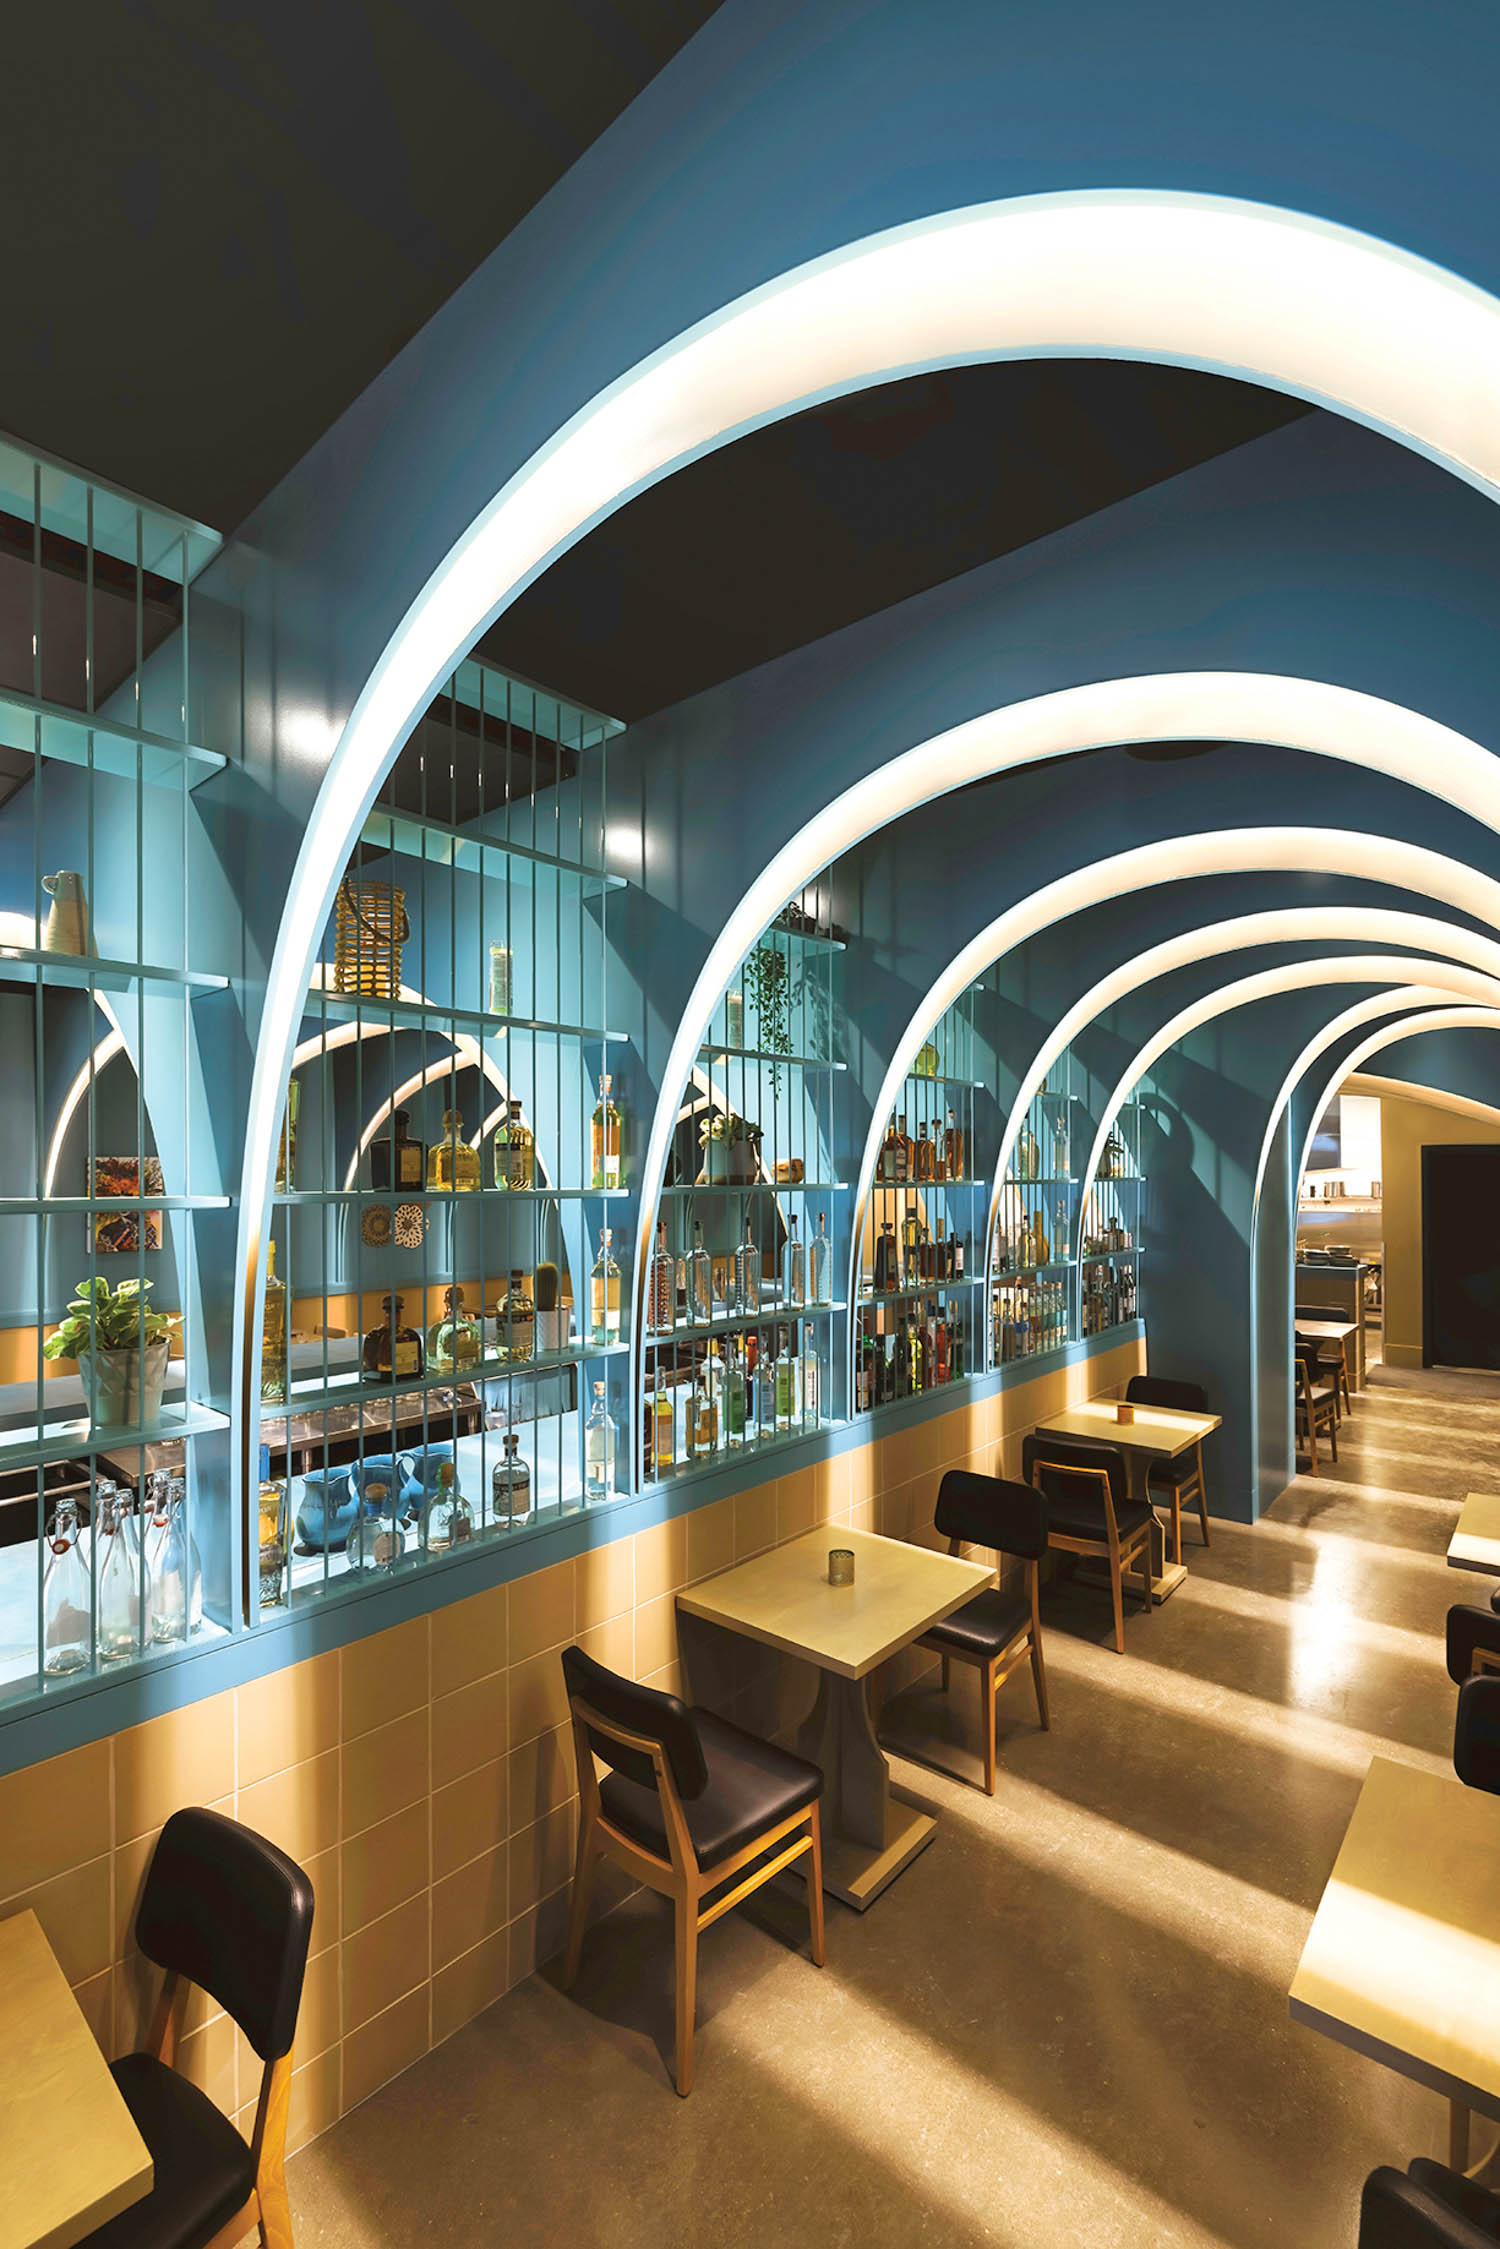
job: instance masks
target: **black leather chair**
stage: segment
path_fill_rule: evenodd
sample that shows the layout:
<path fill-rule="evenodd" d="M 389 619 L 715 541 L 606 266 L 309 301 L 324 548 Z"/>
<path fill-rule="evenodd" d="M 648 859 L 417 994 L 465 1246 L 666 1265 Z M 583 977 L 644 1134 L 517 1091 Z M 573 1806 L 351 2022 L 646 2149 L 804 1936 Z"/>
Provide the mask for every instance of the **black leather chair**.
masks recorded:
<path fill-rule="evenodd" d="M 137 1913 L 136 1942 L 144 1956 L 167 1972 L 146 2050 L 116 2060 L 111 2073 L 152 2156 L 156 2180 L 150 2194 L 86 2237 L 83 2249 L 228 2249 L 258 2228 L 264 2249 L 293 2249 L 283 2165 L 294 2038 L 314 1913 L 313 1886 L 297 1864 L 256 1832 L 211 1810 L 193 1807 L 172 1815 L 157 1842 Z M 171 2067 L 190 1986 L 199 1985 L 232 2017 L 265 2066 L 250 2145 L 206 2095 Z"/>
<path fill-rule="evenodd" d="M 813 1962 L 824 1965 L 824 1929 L 819 1801 L 824 1781 L 821 1769 L 696 1707 L 612 1673 L 574 1644 L 561 1655 L 576 1742 L 581 1811 L 564 1980 L 570 1987 L 577 1975 L 597 1859 L 610 1857 L 634 1878 L 674 1900 L 676 1928 L 676 2087 L 681 2096 L 691 2092 L 698 1934 L 779 1872 L 801 1860 L 807 1884 Z M 595 1756 L 611 1769 L 601 1785 L 595 1772 Z M 749 1866 L 742 1881 L 723 1887 Z"/>
<path fill-rule="evenodd" d="M 1475 1675 L 1465 1680 L 1459 1688 L 1452 1757 L 1456 1774 L 1465 1785 L 1500 1795 L 1500 1676 Z"/>
<path fill-rule="evenodd" d="M 955 1556 L 965 1544 L 1021 1559 L 1025 1565 L 1025 1590 L 987 1589 L 936 1625 L 915 1644 L 942 1656 L 942 1689 L 948 1691 L 951 1661 L 979 1668 L 985 1729 L 985 1790 L 994 1795 L 996 1759 L 996 1697 L 1000 1686 L 1021 1661 L 1029 1657 L 1042 1729 L 1049 1729 L 1049 1716 L 1040 1624 L 1038 1584 L 1039 1563 L 1049 1543 L 1047 1499 L 1032 1486 L 962 1470 L 949 1470 L 940 1482 L 934 1524 Z"/>
<path fill-rule="evenodd" d="M 1385 2166 L 1369 2174 L 1362 2193 L 1357 2249 L 1493 2249 L 1500 2236 L 1500 2197 L 1434 2160 L 1417 2159 L 1405 2174 Z"/>
<path fill-rule="evenodd" d="M 1298 1340 L 1294 1346 L 1293 1377 L 1296 1433 L 1299 1440 L 1304 1440 L 1314 1477 L 1319 1475 L 1318 1434 L 1321 1429 L 1328 1435 L 1333 1461 L 1337 1465 L 1337 1430 L 1339 1408 L 1336 1383 L 1322 1380 L 1317 1343 Z"/>
<path fill-rule="evenodd" d="M 1180 1564 L 1182 1557 L 1182 1509 L 1185 1501 L 1197 1501 L 1203 1546 L 1210 1544 L 1201 1442 L 1175 1459 L 1150 1461 L 1147 1470 L 1147 1492 L 1150 1497 L 1154 1485 L 1171 1505 L 1173 1524 L 1173 1561 Z M 1207 1393 L 1198 1384 L 1141 1373 L 1129 1379 L 1125 1394 L 1126 1402 L 1206 1415 L 1209 1411 Z"/>
<path fill-rule="evenodd" d="M 1475 1674 L 1500 1673 L 1500 1618 L 1492 1608 L 1482 1609 L 1459 1603 L 1448 1610 L 1446 1622 L 1446 1662 L 1450 1678 L 1459 1686 Z"/>
<path fill-rule="evenodd" d="M 1128 1472 L 1119 1447 L 1067 1441 L 1034 1432 L 1023 1441 L 1024 1477 L 1048 1499 L 1048 1546 L 1109 1561 L 1117 1652 L 1124 1652 L 1123 1571 L 1134 1559 L 1140 1571 L 1144 1603 L 1149 1614 L 1152 1598 L 1150 1540 L 1155 1517 L 1148 1502 L 1128 1497 Z"/>

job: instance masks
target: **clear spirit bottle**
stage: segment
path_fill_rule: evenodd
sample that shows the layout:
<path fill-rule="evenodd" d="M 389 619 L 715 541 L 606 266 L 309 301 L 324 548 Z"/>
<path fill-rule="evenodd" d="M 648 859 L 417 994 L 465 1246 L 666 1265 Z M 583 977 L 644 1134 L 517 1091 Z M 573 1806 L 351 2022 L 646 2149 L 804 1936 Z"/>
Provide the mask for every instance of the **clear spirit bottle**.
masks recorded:
<path fill-rule="evenodd" d="M 188 1633 L 188 1609 L 195 1557 L 190 1553 L 187 1535 L 185 1495 L 172 1494 L 169 1500 L 166 1526 L 155 1546 L 148 1582 L 148 1607 L 150 1639 L 158 1645 L 184 1641 Z"/>
<path fill-rule="evenodd" d="M 1065 1108 L 1060 1107 L 1053 1129 L 1053 1176 L 1060 1181 L 1066 1181 L 1070 1176 L 1070 1160 L 1071 1152 L 1070 1139 Z"/>
<path fill-rule="evenodd" d="M 454 1465 L 444 1461 L 438 1469 L 438 1490 L 424 1512 L 420 1541 L 430 1555 L 437 1556 L 447 1553 L 471 1541 L 474 1534 L 473 1514 L 468 1500 L 462 1493 Z"/>
<path fill-rule="evenodd" d="M 601 1190 L 617 1189 L 624 1185 L 622 1116 L 611 1094 L 612 1077 L 605 1073 L 599 1080 L 599 1094 L 591 1122 L 592 1187 Z"/>
<path fill-rule="evenodd" d="M 124 1496 L 105 1494 L 101 1499 L 96 1488 L 97 1529 L 95 1547 L 98 1576 L 97 1638 L 99 1655 L 106 1663 L 131 1658 L 139 1652 L 141 1615 L 138 1558 L 132 1555 L 133 1542 L 128 1533 L 131 1512 Z"/>
<path fill-rule="evenodd" d="M 735 1296 L 735 1309 L 753 1316 L 759 1313 L 762 1281 L 762 1264 L 761 1253 L 755 1240 L 751 1221 L 747 1216 L 744 1240 L 735 1251 L 733 1284 Z"/>
<path fill-rule="evenodd" d="M 448 1192 L 476 1192 L 481 1187 L 481 1165 L 477 1150 L 469 1147 L 463 1138 L 463 1120 L 457 1108 L 444 1111 L 442 1138 L 428 1150 L 427 1185 L 429 1191 Z"/>
<path fill-rule="evenodd" d="M 956 1123 L 953 1108 L 947 1108 L 944 1138 L 944 1159 L 946 1176 L 949 1181 L 963 1180 L 966 1153 L 964 1132 Z"/>
<path fill-rule="evenodd" d="M 496 1355 L 507 1364 L 521 1364 L 531 1361 L 535 1350 L 535 1306 L 527 1289 L 524 1268 L 512 1268 L 510 1274 L 509 1288 L 496 1305 Z"/>
<path fill-rule="evenodd" d="M 257 1505 L 258 1535 L 259 1602 L 262 1609 L 286 1606 L 286 1570 L 288 1555 L 288 1512 L 286 1483 L 271 1478 L 269 1447 L 263 1444 L 260 1449 L 260 1468 Z"/>
<path fill-rule="evenodd" d="M 49 1554 L 43 1585 L 43 1673 L 51 1677 L 66 1676 L 86 1668 L 89 1661 L 91 1594 L 89 1570 L 80 1547 L 80 1529 L 75 1501 L 69 1499 L 60 1499 L 47 1535 Z"/>
<path fill-rule="evenodd" d="M 832 1303 L 832 1279 L 831 1248 L 826 1231 L 826 1213 L 820 1211 L 818 1215 L 818 1231 L 808 1245 L 809 1301 L 821 1305 Z"/>
<path fill-rule="evenodd" d="M 774 1424 L 778 1434 L 791 1432 L 795 1428 L 797 1419 L 797 1395 L 796 1372 L 789 1348 L 789 1331 L 783 1331 L 773 1370 L 774 1398 Z"/>
<path fill-rule="evenodd" d="M 585 1464 L 585 1498 L 591 1502 L 607 1499 L 613 1493 L 615 1481 L 616 1427 L 606 1411 L 604 1382 L 596 1381 L 594 1385 L 594 1403 L 585 1428 L 584 1456 Z"/>
<path fill-rule="evenodd" d="M 657 1247 L 652 1256 L 649 1278 L 648 1299 L 648 1327 L 655 1333 L 671 1332 L 675 1323 L 676 1295 L 675 1261 L 667 1245 L 667 1223 L 663 1220 L 658 1223 Z"/>
<path fill-rule="evenodd" d="M 806 1268 L 805 1249 L 798 1236 L 798 1217 L 794 1213 L 788 1217 L 788 1238 L 783 1248 L 782 1265 L 782 1303 L 790 1307 L 800 1307 L 807 1302 Z"/>
<path fill-rule="evenodd" d="M 713 1277 L 712 1260 L 704 1244 L 701 1221 L 694 1221 L 694 1243 L 689 1262 L 689 1323 L 710 1323 L 714 1315 Z"/>
<path fill-rule="evenodd" d="M 444 1292 L 444 1317 L 433 1325 L 428 1340 L 428 1364 L 434 1372 L 456 1372 L 476 1366 L 482 1357 L 482 1342 L 478 1324 L 467 1314 L 461 1288 L 454 1286 Z"/>
<path fill-rule="evenodd" d="M 716 1404 L 706 1372 L 698 1375 L 687 1404 L 686 1457 L 691 1460 L 711 1456 L 718 1446 L 718 1421 Z"/>
<path fill-rule="evenodd" d="M 721 1426 L 722 1440 L 726 1449 L 742 1449 L 745 1442 L 746 1408 L 746 1380 L 732 1338 L 727 1345 L 721 1392 Z"/>
<path fill-rule="evenodd" d="M 521 1100 L 512 1098 L 501 1118 L 494 1138 L 494 1173 L 496 1188 L 522 1192 L 533 1188 L 535 1173 L 535 1137 L 525 1120 Z"/>
<path fill-rule="evenodd" d="M 266 1242 L 267 1270 L 261 1364 L 261 1399 L 263 1403 L 285 1404 L 287 1398 L 288 1368 L 288 1329 L 289 1307 L 286 1287 L 276 1274 L 276 1245 L 273 1239 Z"/>
<path fill-rule="evenodd" d="M 365 1373 L 376 1380 L 389 1381 L 414 1380 L 422 1375 L 424 1364 L 424 1347 L 419 1331 L 402 1323 L 404 1297 L 385 1296 L 382 1301 L 386 1317 L 383 1323 L 367 1332 L 362 1349 L 362 1362 Z"/>
<path fill-rule="evenodd" d="M 350 1570 L 364 1574 L 390 1573 L 401 1562 L 405 1550 L 404 1535 L 390 1500 L 389 1486 L 373 1479 L 363 1487 L 361 1508 L 348 1537 L 346 1555 Z"/>
<path fill-rule="evenodd" d="M 821 1416 L 821 1364 L 817 1349 L 815 1328 L 812 1322 L 806 1322 L 803 1331 L 803 1344 L 800 1363 L 801 1381 L 801 1417 L 804 1430 L 817 1429 Z"/>
<path fill-rule="evenodd" d="M 621 1321 L 621 1275 L 611 1249 L 612 1231 L 607 1228 L 602 1230 L 600 1250 L 592 1268 L 590 1279 L 591 1340 L 596 1344 L 613 1344 L 619 1342 Z"/>
<path fill-rule="evenodd" d="M 491 1479 L 492 1519 L 503 1528 L 511 1528 L 529 1518 L 532 1502 L 530 1465 L 519 1453 L 519 1435 L 514 1429 L 504 1432 L 502 1457 L 494 1463 Z"/>

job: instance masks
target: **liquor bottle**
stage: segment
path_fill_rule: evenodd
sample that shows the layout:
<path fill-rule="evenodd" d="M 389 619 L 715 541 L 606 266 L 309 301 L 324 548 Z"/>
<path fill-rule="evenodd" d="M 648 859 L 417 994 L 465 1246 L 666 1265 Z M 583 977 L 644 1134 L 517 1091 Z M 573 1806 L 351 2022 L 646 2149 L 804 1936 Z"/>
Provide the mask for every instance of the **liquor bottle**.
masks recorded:
<path fill-rule="evenodd" d="M 182 1641 L 201 1623 L 201 1565 L 195 1543 L 188 1536 L 185 1481 L 178 1488 L 175 1478 L 168 1498 L 166 1524 L 154 1547 L 148 1581 L 148 1610 L 150 1638 L 160 1644 Z M 191 1613 L 196 1585 L 198 1615 L 195 1620 Z"/>
<path fill-rule="evenodd" d="M 914 1207 L 906 1212 L 902 1226 L 901 1259 L 897 1285 L 904 1283 L 908 1290 L 914 1285 L 920 1271 L 920 1249 L 921 1221 L 919 1211 Z"/>
<path fill-rule="evenodd" d="M 269 1446 L 264 1444 L 260 1448 L 258 1496 L 258 1538 L 259 1602 L 262 1609 L 285 1606 L 287 1598 L 286 1571 L 288 1555 L 288 1499 L 286 1483 L 271 1478 Z"/>
<path fill-rule="evenodd" d="M 1050 1246 L 1043 1224 L 1040 1206 L 1033 1216 L 1032 1233 L 1032 1245 L 1033 1255 L 1031 1261 L 1037 1267 L 1045 1266 L 1050 1260 Z"/>
<path fill-rule="evenodd" d="M 445 1314 L 432 1328 L 428 1340 L 428 1364 L 434 1372 L 455 1372 L 476 1366 L 482 1357 L 482 1342 L 479 1328 L 466 1312 L 462 1288 L 451 1286 L 444 1293 Z"/>
<path fill-rule="evenodd" d="M 907 1131 L 905 1115 L 898 1113 L 896 1120 L 897 1152 L 897 1177 L 900 1182 L 909 1182 L 914 1176 L 915 1153 L 913 1140 Z"/>
<path fill-rule="evenodd" d="M 832 1278 L 831 1249 L 826 1230 L 826 1213 L 820 1211 L 818 1215 L 818 1232 L 808 1243 L 808 1302 L 821 1305 L 832 1302 Z"/>
<path fill-rule="evenodd" d="M 675 1322 L 675 1262 L 667 1246 L 667 1223 L 663 1220 L 658 1223 L 658 1242 L 651 1261 L 648 1285 L 647 1325 L 652 1332 L 671 1332 Z"/>
<path fill-rule="evenodd" d="M 463 1121 L 461 1113 L 455 1108 L 444 1111 L 442 1137 L 428 1151 L 427 1186 L 429 1191 L 448 1192 L 476 1192 L 482 1184 L 479 1153 L 463 1140 Z"/>
<path fill-rule="evenodd" d="M 601 1246 L 591 1271 L 590 1290 L 591 1339 L 596 1344 L 613 1344 L 619 1341 L 621 1320 L 621 1275 L 611 1249 L 612 1231 L 606 1227 L 601 1234 Z"/>
<path fill-rule="evenodd" d="M 675 1409 L 671 1389 L 664 1386 L 659 1371 L 656 1376 L 651 1412 L 653 1464 L 657 1478 L 674 1469 L 676 1449 Z"/>
<path fill-rule="evenodd" d="M 404 1300 L 401 1296 L 386 1296 L 381 1300 L 386 1316 L 384 1322 L 370 1329 L 363 1340 L 362 1361 L 365 1373 L 378 1380 L 396 1381 L 420 1378 L 424 1367 L 424 1347 L 419 1331 L 401 1323 Z"/>
<path fill-rule="evenodd" d="M 874 1402 L 874 1371 L 875 1349 L 873 1336 L 866 1330 L 862 1332 L 859 1354 L 856 1365 L 856 1412 L 870 1411 Z"/>
<path fill-rule="evenodd" d="M 928 1127 L 925 1119 L 919 1122 L 915 1145 L 913 1172 L 918 1183 L 931 1183 L 935 1177 L 935 1153 L 933 1143 L 928 1134 Z"/>
<path fill-rule="evenodd" d="M 585 1498 L 592 1502 L 608 1498 L 614 1490 L 615 1476 L 616 1430 L 605 1406 L 605 1385 L 601 1380 L 594 1383 L 594 1403 L 585 1428 Z"/>
<path fill-rule="evenodd" d="M 596 1189 L 616 1189 L 624 1185 L 622 1118 L 620 1110 L 611 1096 L 611 1076 L 605 1073 L 599 1080 L 599 1096 L 591 1119 L 592 1186 Z"/>
<path fill-rule="evenodd" d="M 88 1667 L 91 1596 L 89 1569 L 80 1548 L 80 1529 L 75 1501 L 60 1498 L 47 1534 L 49 1554 L 43 1586 L 43 1673 L 48 1676 L 65 1676 Z"/>
<path fill-rule="evenodd" d="M 751 1222 L 747 1216 L 745 1240 L 735 1251 L 734 1272 L 735 1309 L 754 1316 L 759 1312 L 762 1280 L 762 1262 L 760 1250 L 754 1239 Z"/>
<path fill-rule="evenodd" d="M 687 1401 L 685 1453 L 689 1460 L 701 1459 L 712 1454 L 718 1448 L 718 1421 L 716 1405 L 706 1372 L 700 1371 Z"/>
<path fill-rule="evenodd" d="M 491 1476 L 491 1518 L 500 1526 L 508 1528 L 526 1520 L 531 1512 L 531 1473 L 529 1463 L 519 1455 L 519 1434 L 512 1429 L 504 1433 L 502 1457 L 495 1462 Z"/>
<path fill-rule="evenodd" d="M 800 1307 L 807 1301 L 805 1251 L 798 1235 L 798 1217 L 794 1214 L 788 1217 L 788 1234 L 782 1256 L 782 1304 L 791 1307 Z"/>
<path fill-rule="evenodd" d="M 881 1148 L 877 1175 L 883 1183 L 899 1183 L 901 1177 L 902 1144 L 894 1113 Z"/>
<path fill-rule="evenodd" d="M 946 1176 L 949 1181 L 959 1181 L 965 1177 L 965 1135 L 955 1121 L 954 1111 L 950 1106 L 947 1110 L 944 1143 Z"/>
<path fill-rule="evenodd" d="M 273 1191 L 278 1194 L 291 1191 L 294 1187 L 296 1146 L 301 1084 L 294 1074 L 289 1082 L 281 1129 L 278 1136 Z"/>
<path fill-rule="evenodd" d="M 502 1115 L 496 1131 L 494 1145 L 494 1175 L 497 1188 L 513 1191 L 525 1191 L 533 1188 L 535 1172 L 535 1136 L 524 1118 L 521 1100 L 513 1098 Z"/>
<path fill-rule="evenodd" d="M 1039 1178 L 1041 1167 L 1039 1143 L 1029 1124 L 1025 1123 L 1016 1143 L 1015 1173 L 1020 1180 L 1031 1182 Z"/>
<path fill-rule="evenodd" d="M 403 1558 L 405 1550 L 404 1534 L 391 1504 L 389 1486 L 383 1482 L 373 1480 L 363 1485 L 361 1509 L 348 1536 L 346 1554 L 350 1572 L 364 1574 L 387 1573 L 394 1570 Z"/>
<path fill-rule="evenodd" d="M 944 1386 L 952 1379 L 950 1360 L 950 1332 L 947 1318 L 935 1320 L 933 1331 L 934 1349 L 932 1367 L 934 1386 Z"/>
<path fill-rule="evenodd" d="M 909 1317 L 907 1324 L 907 1350 L 909 1369 L 909 1392 L 913 1395 L 920 1394 L 924 1387 L 925 1355 L 923 1343 L 914 1318 Z"/>
<path fill-rule="evenodd" d="M 817 1429 L 821 1416 L 821 1364 L 817 1350 L 814 1323 L 806 1322 L 803 1329 L 803 1344 L 800 1362 L 801 1384 L 801 1419 L 804 1430 Z"/>
<path fill-rule="evenodd" d="M 392 1138 L 381 1136 L 370 1143 L 371 1182 L 374 1188 L 387 1192 L 393 1187 L 421 1191 L 425 1181 L 427 1152 L 424 1144 L 408 1135 L 409 1110 L 395 1109 L 392 1119 Z"/>
<path fill-rule="evenodd" d="M 742 1449 L 745 1442 L 746 1410 L 746 1381 L 732 1338 L 727 1343 L 721 1395 L 721 1421 L 722 1441 L 727 1449 Z"/>
<path fill-rule="evenodd" d="M 955 1280 L 963 1278 L 968 1264 L 969 1238 L 967 1234 L 961 1237 L 955 1232 L 952 1238 L 952 1275 Z"/>
<path fill-rule="evenodd" d="M 940 1281 L 949 1278 L 951 1273 L 952 1243 L 946 1236 L 944 1219 L 940 1216 L 937 1221 L 937 1230 L 932 1257 L 932 1277 Z"/>
<path fill-rule="evenodd" d="M 713 1279 L 712 1260 L 704 1244 L 701 1221 L 694 1220 L 694 1242 L 689 1261 L 689 1323 L 707 1323 L 712 1321 L 714 1314 Z"/>
<path fill-rule="evenodd" d="M 261 1363 L 261 1403 L 285 1404 L 288 1392 L 288 1326 L 289 1308 L 286 1288 L 275 1271 L 276 1247 L 274 1240 L 268 1240 L 266 1246 L 267 1269 Z"/>
<path fill-rule="evenodd" d="M 774 1424 L 778 1434 L 791 1432 L 796 1427 L 797 1409 L 797 1391 L 794 1365 L 790 1353 L 788 1331 L 783 1331 L 774 1366 Z"/>
<path fill-rule="evenodd" d="M 526 1287 L 526 1278 L 523 1268 L 511 1268 L 508 1289 L 496 1305 L 496 1355 L 507 1364 L 520 1364 L 531 1361 L 535 1348 L 535 1306 Z"/>
<path fill-rule="evenodd" d="M 442 1555 L 472 1540 L 474 1533 L 473 1513 L 468 1500 L 462 1493 L 453 1463 L 444 1461 L 438 1468 L 438 1490 L 429 1504 L 424 1508 L 419 1542 L 431 1556 Z"/>
<path fill-rule="evenodd" d="M 124 1660 L 137 1655 L 140 1641 L 140 1585 L 127 1526 L 130 1519 L 129 1501 L 121 1494 L 99 1498 L 96 1486 L 96 1507 L 99 1517 L 95 1540 L 97 1572 L 97 1638 L 99 1658 L 107 1662 Z"/>
<path fill-rule="evenodd" d="M 1071 1149 L 1066 1108 L 1061 1106 L 1053 1128 L 1053 1176 L 1060 1181 L 1069 1180 Z"/>
<path fill-rule="evenodd" d="M 873 1275 L 873 1292 L 878 1295 L 892 1293 L 899 1288 L 899 1256 L 892 1222 L 888 1220 L 883 1223 L 882 1230 L 875 1243 Z"/>

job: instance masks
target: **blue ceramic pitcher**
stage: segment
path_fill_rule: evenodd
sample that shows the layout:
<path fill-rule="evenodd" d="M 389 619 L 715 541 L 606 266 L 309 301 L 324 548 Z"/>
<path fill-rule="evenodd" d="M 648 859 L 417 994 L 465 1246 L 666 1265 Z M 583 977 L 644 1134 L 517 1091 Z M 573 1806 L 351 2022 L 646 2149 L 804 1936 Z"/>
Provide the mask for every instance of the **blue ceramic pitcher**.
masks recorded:
<path fill-rule="evenodd" d="M 343 1552 L 360 1507 L 359 1495 L 351 1488 L 349 1468 L 342 1466 L 325 1469 L 308 1469 L 301 1478 L 302 1490 L 295 1518 L 298 1551 L 304 1554 Z"/>

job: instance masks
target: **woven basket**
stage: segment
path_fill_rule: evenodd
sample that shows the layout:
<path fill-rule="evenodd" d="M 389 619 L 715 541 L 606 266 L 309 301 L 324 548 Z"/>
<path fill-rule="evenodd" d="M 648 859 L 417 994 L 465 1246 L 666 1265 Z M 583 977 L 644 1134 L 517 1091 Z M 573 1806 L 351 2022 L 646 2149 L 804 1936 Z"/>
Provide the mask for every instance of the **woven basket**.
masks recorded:
<path fill-rule="evenodd" d="M 402 949 L 411 932 L 402 889 L 385 882 L 362 881 L 346 876 L 339 886 L 336 904 L 335 989 L 340 995 L 391 998 L 400 997 Z"/>

